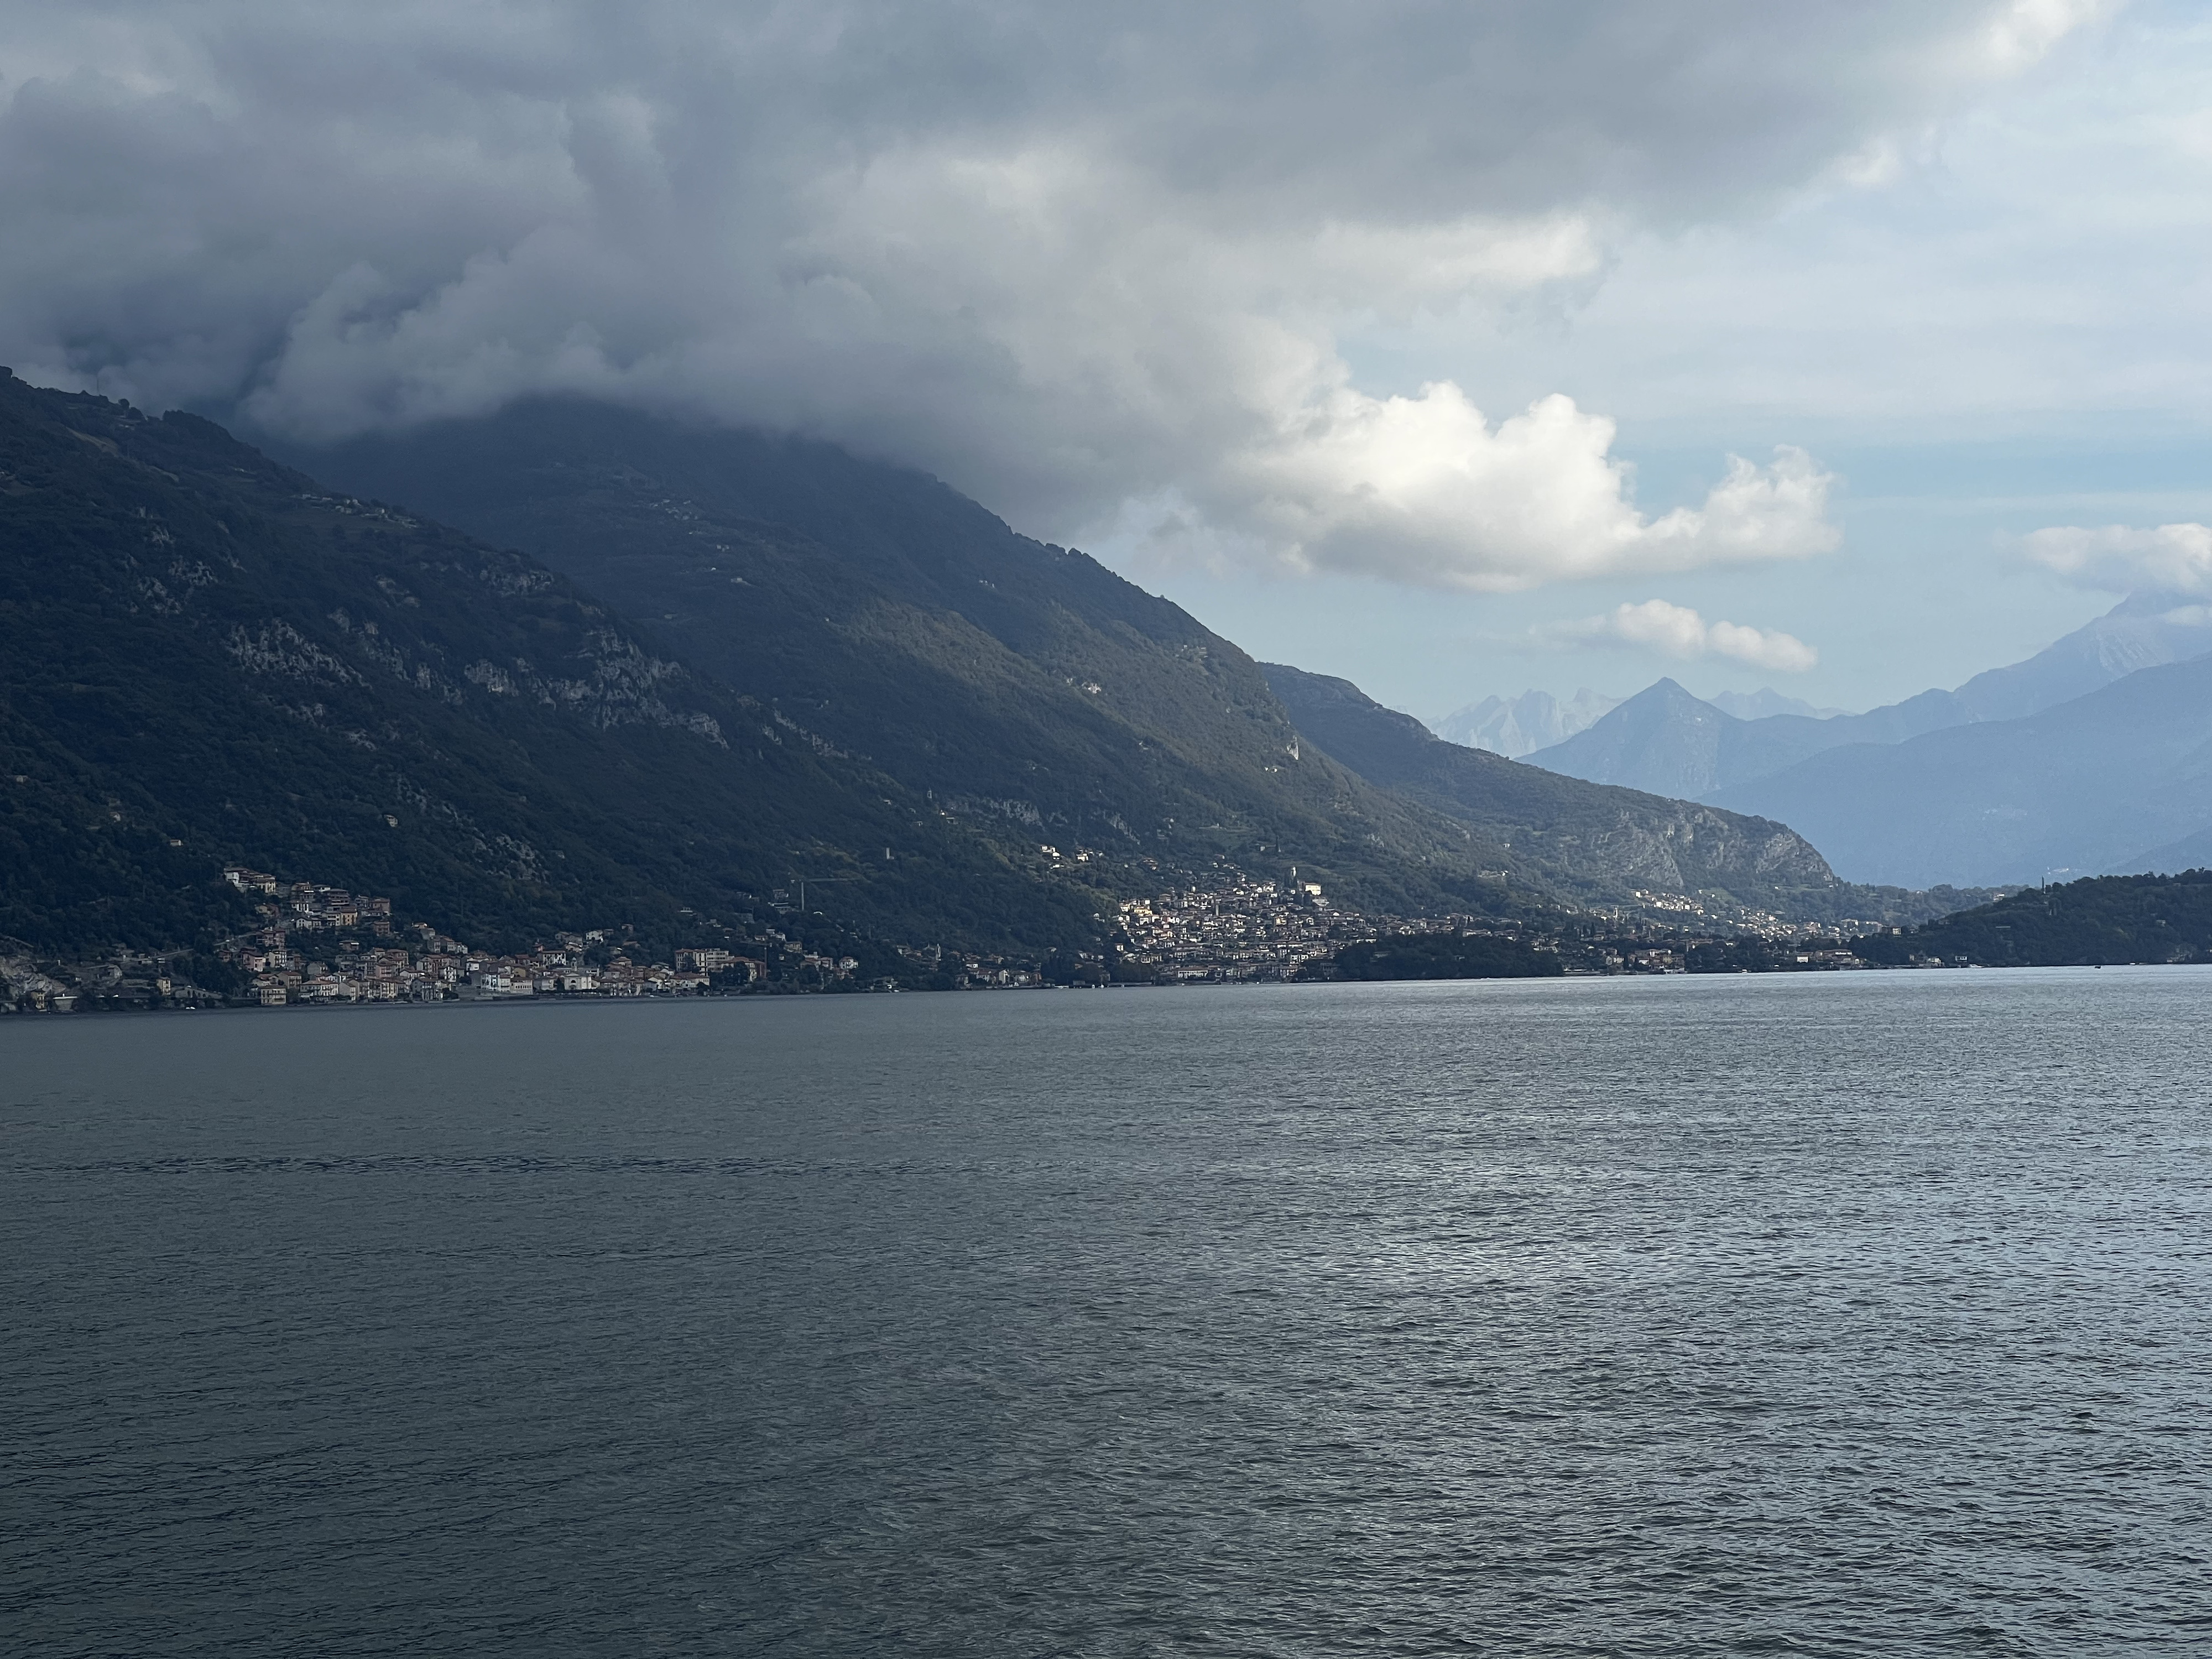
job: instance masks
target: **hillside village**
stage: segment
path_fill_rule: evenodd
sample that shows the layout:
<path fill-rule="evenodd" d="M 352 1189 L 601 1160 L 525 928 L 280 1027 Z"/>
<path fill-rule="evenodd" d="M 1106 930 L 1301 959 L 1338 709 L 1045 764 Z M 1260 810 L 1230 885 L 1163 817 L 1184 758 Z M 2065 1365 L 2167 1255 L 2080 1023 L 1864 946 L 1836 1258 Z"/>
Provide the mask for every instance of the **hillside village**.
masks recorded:
<path fill-rule="evenodd" d="M 1120 962 L 1157 980 L 1174 981 L 1294 977 L 1312 963 L 1328 958 L 1349 935 L 1364 932 L 1359 917 L 1338 915 L 1328 905 L 1320 884 L 1293 880 L 1285 888 L 1226 869 L 1211 888 L 1193 886 L 1153 897 L 1127 900 L 1119 907 Z"/>
<path fill-rule="evenodd" d="M 703 989 L 712 976 L 696 965 L 635 963 L 618 945 L 608 950 L 605 931 L 562 934 L 532 952 L 505 956 L 476 951 L 422 922 L 395 933 L 389 899 L 352 896 L 343 890 L 312 882 L 284 883 L 264 872 L 232 866 L 224 878 L 242 891 L 268 896 L 258 907 L 267 924 L 254 933 L 225 942 L 216 954 L 250 975 L 253 999 L 263 1006 L 493 998 L 562 992 L 618 996 Z"/>
<path fill-rule="evenodd" d="M 391 900 L 313 881 L 289 881 L 266 872 L 234 865 L 223 870 L 222 881 L 255 902 L 259 926 L 218 943 L 196 979 L 186 953 L 121 952 L 93 963 L 42 962 L 0 940 L 0 1012 L 68 1012 L 100 1008 L 340 1006 L 564 997 L 626 998 L 769 992 L 894 990 L 905 980 L 957 988 L 1018 988 L 1042 982 L 1036 964 L 926 947 L 895 952 L 902 972 L 863 977 L 859 957 L 817 951 L 781 927 L 739 918 L 744 949 L 704 945 L 677 949 L 655 961 L 626 926 L 559 933 L 526 951 L 507 953 L 477 949 L 425 921 L 396 922 Z"/>
<path fill-rule="evenodd" d="M 726 941 L 651 951 L 628 926 L 560 932 L 527 950 L 505 953 L 476 948 L 427 921 L 396 920 L 390 899 L 234 865 L 221 879 L 252 902 L 258 923 L 198 957 L 125 951 L 86 963 L 44 961 L 0 940 L 0 1012 L 32 1012 L 248 1006 L 273 1008 L 560 998 L 624 998 L 931 989 L 1022 989 L 1058 985 L 1232 983 L 1331 979 L 1339 951 L 1390 936 L 1453 933 L 1515 936 L 1559 958 L 1570 975 L 1865 968 L 1840 934 L 1754 931 L 1668 933 L 1648 923 L 1596 916 L 1584 935 L 1528 934 L 1492 918 L 1370 916 L 1332 904 L 1318 881 L 1258 879 L 1225 865 L 1157 895 L 1122 901 L 1114 915 L 1111 951 L 1036 961 L 964 953 L 934 945 L 876 950 L 873 960 L 809 945 L 802 936 L 809 919 L 779 890 L 769 924 L 747 915 L 715 925 Z"/>

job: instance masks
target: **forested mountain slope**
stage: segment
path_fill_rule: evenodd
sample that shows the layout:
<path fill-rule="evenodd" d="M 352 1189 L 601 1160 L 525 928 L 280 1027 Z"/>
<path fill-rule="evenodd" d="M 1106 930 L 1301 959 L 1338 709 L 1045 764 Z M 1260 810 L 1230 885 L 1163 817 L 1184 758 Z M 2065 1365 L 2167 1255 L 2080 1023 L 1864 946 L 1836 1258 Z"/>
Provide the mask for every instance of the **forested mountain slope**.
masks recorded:
<path fill-rule="evenodd" d="M 2195 869 L 2176 875 L 2110 876 L 2028 890 L 1899 933 L 1881 934 L 1860 940 L 1854 948 L 1869 960 L 1894 965 L 1927 960 L 1998 967 L 2200 963 L 2212 958 L 2212 870 Z"/>
<path fill-rule="evenodd" d="M 934 479 L 814 442 L 705 428 L 592 404 L 541 401 L 480 420 L 362 440 L 307 458 L 349 489 L 422 509 L 534 554 L 643 619 L 658 648 L 793 714 L 921 793 L 975 818 L 1050 841 L 1152 854 L 1184 866 L 1215 856 L 1278 874 L 1295 862 L 1382 908 L 1466 908 L 1498 901 L 1475 872 L 1493 871 L 1522 897 L 1615 896 L 1692 879 L 1634 838 L 1568 831 L 1543 790 L 1501 775 L 1494 800 L 1410 802 L 1387 781 L 1307 744 L 1253 659 L 1168 601 L 1146 593 L 1080 553 L 1032 541 Z M 1748 891 L 1781 890 L 1744 870 Z"/>
<path fill-rule="evenodd" d="M 678 665 L 593 599 L 529 557 L 495 550 L 428 520 L 349 502 L 189 415 L 154 419 L 97 398 L 40 391 L 0 374 L 0 932 L 52 949 L 114 942 L 170 945 L 231 917 L 218 872 L 230 860 L 391 896 L 402 908 L 490 943 L 553 927 L 649 922 L 758 902 L 797 875 L 839 876 L 838 908 L 854 921 L 897 935 L 1052 947 L 1093 937 L 1103 896 L 1038 878 L 797 722 Z"/>
<path fill-rule="evenodd" d="M 1119 898 L 1237 869 L 1322 880 L 1340 904 L 1404 914 L 1523 913 L 1559 902 L 1648 902 L 1654 893 L 1701 891 L 1817 918 L 1838 889 L 1803 843 L 1779 825 L 1552 777 L 1430 738 L 1401 765 L 1327 723 L 1304 676 L 1298 721 L 1245 653 L 1079 554 L 1027 540 L 933 480 L 808 443 L 690 428 L 585 405 L 537 404 L 495 419 L 331 453 L 352 484 L 412 499 L 404 508 L 337 492 L 188 415 L 162 416 L 4 379 L 0 397 L 0 932 L 44 946 L 177 943 L 236 916 L 213 874 L 233 861 L 391 896 L 403 909 L 490 942 L 617 921 L 653 924 L 763 906 L 802 878 L 832 896 L 842 922 L 896 941 L 1044 951 L 1097 944 Z M 565 562 L 570 574 L 441 524 L 424 501 Z M 649 617 L 629 621 L 594 581 Z"/>
<path fill-rule="evenodd" d="M 1473 872 L 1511 863 L 1510 855 L 1306 752 L 1252 659 L 1169 602 L 1146 593 L 1080 553 L 1028 539 L 933 478 L 808 441 L 699 427 L 592 404 L 542 400 L 485 420 L 451 422 L 301 454 L 321 477 L 526 550 L 640 619 L 657 649 L 782 711 L 933 803 L 1000 836 L 1159 860 L 1165 872 L 1201 871 L 1220 858 L 1260 873 L 1312 868 L 1352 902 L 1389 910 L 1465 909 L 1505 902 Z"/>

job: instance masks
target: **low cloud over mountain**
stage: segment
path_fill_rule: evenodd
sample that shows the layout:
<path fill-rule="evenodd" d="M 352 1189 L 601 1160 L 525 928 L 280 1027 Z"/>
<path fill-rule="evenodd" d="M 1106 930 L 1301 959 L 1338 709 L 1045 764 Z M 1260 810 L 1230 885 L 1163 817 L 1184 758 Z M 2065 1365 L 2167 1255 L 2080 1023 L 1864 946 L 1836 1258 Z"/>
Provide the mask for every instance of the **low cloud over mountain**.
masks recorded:
<path fill-rule="evenodd" d="M 2078 0 L 1940 0 L 1877 12 L 1711 0 L 1661 9 L 1547 4 L 1050 8 L 1032 3 L 589 4 L 92 3 L 11 18 L 0 93 L 0 358 L 42 382 L 240 410 L 267 432 L 320 438 L 498 407 L 525 393 L 566 390 L 818 434 L 927 465 L 1039 529 L 1121 523 L 1270 563 L 1472 588 L 1805 555 L 1830 544 L 1822 470 L 1790 449 L 1765 465 L 1715 456 L 1702 507 L 1640 512 L 1604 412 L 1554 396 L 1524 410 L 1451 382 L 1360 386 L 1338 343 L 1346 325 L 1457 311 L 1535 316 L 1590 291 L 1624 234 L 1758 210 L 1814 178 L 1863 176 L 1990 80 L 2018 72 L 2096 8 Z"/>

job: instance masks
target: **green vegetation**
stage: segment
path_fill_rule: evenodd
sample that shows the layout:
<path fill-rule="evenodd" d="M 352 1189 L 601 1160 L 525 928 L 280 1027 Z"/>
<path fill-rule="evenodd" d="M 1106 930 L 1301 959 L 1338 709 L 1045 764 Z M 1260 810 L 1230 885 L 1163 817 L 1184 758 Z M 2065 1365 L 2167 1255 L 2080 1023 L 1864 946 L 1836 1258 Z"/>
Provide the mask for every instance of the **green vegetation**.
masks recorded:
<path fill-rule="evenodd" d="M 1565 970 L 1557 953 L 1539 951 L 1518 939 L 1478 934 L 1431 933 L 1395 937 L 1346 946 L 1333 959 L 1338 978 L 1357 981 L 1448 980 L 1560 976 Z"/>
<path fill-rule="evenodd" d="M 1337 683 L 1286 671 L 1297 719 L 1257 665 L 1180 611 L 1071 550 L 1030 542 L 933 480 L 813 444 L 687 428 L 604 409 L 556 404 L 330 454 L 331 464 L 407 491 L 407 509 L 337 495 L 195 417 L 30 387 L 0 375 L 0 934 L 39 956 L 194 950 L 253 924 L 251 904 L 218 878 L 229 862 L 391 898 L 396 915 L 502 952 L 566 930 L 604 929 L 648 956 L 763 937 L 859 964 L 853 983 L 1096 982 L 1110 975 L 1116 901 L 1228 878 L 1321 883 L 1349 912 L 1501 919 L 1565 939 L 1582 925 L 1558 903 L 1619 904 L 1645 886 L 1779 907 L 1849 893 L 1784 827 L 1563 778 L 1444 744 Z M 1559 959 L 1477 935 L 1448 946 L 1393 940 L 1344 953 L 1348 976 L 1558 971 Z M 422 500 L 529 552 L 504 550 L 416 511 Z"/>
<path fill-rule="evenodd" d="M 1666 917 L 1670 911 L 1649 906 L 1652 893 L 1697 895 L 1723 914 L 1731 908 L 1778 914 L 1799 921 L 1917 921 L 1946 913 L 1984 895 L 1922 894 L 1841 882 L 1814 848 L 1784 824 L 1695 803 L 1587 781 L 1437 738 L 1413 718 L 1376 704 L 1348 681 L 1271 663 L 1263 671 L 1303 734 L 1368 781 L 1454 818 L 1514 884 L 1553 896 Z"/>
<path fill-rule="evenodd" d="M 671 662 L 603 605 L 538 563 L 403 514 L 339 498 L 189 415 L 152 419 L 106 399 L 37 390 L 0 378 L 0 930 L 41 952 L 188 946 L 247 924 L 247 909 L 218 878 L 229 861 L 391 896 L 398 910 L 494 949 L 517 946 L 556 929 L 629 925 L 646 940 L 677 938 L 687 910 L 701 918 L 773 908 L 777 890 L 809 883 L 805 930 L 1027 953 L 1099 946 L 1108 894 L 1023 862 L 790 717 Z"/>
<path fill-rule="evenodd" d="M 1865 960 L 1894 966 L 1929 961 L 2001 967 L 2186 963 L 2212 960 L 2212 871 L 2197 869 L 2175 875 L 2097 876 L 2055 887 L 2029 889 L 1920 927 L 1862 939 L 1852 948 Z"/>
<path fill-rule="evenodd" d="M 1107 882 L 1127 896 L 1159 891 L 1228 863 L 1256 877 L 1287 881 L 1292 865 L 1347 906 L 1376 914 L 1517 915 L 1545 911 L 1614 855 L 1573 823 L 1540 823 L 1506 795 L 1481 820 L 1413 800 L 1305 740 L 1257 663 L 1171 603 L 1138 588 L 1079 551 L 1030 540 L 933 477 L 804 441 L 695 427 L 592 404 L 549 399 L 464 422 L 301 454 L 302 465 L 357 493 L 398 501 L 533 555 L 639 620 L 655 649 L 773 707 L 1010 848 L 1092 848 Z M 1535 773 L 1540 789 L 1644 800 Z M 1643 877 L 1622 868 L 1608 890 L 1623 895 Z"/>

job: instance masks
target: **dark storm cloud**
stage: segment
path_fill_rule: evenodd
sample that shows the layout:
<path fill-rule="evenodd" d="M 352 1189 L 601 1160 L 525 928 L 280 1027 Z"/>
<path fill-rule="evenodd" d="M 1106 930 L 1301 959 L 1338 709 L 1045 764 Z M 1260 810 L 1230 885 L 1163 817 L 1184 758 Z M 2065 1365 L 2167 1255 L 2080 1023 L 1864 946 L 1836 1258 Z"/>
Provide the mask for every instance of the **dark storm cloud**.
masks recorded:
<path fill-rule="evenodd" d="M 1811 552 L 1826 544 L 1819 469 L 1797 455 L 1734 472 L 1701 513 L 1647 522 L 1626 497 L 1607 422 L 1562 400 L 1494 422 L 1454 386 L 1380 400 L 1355 390 L 1333 343 L 1337 319 L 1493 303 L 1596 280 L 1620 228 L 1743 211 L 1912 131 L 1981 83 L 2029 62 L 2088 9 L 2063 0 L 1922 0 L 1911 5 L 1356 3 L 1074 6 L 888 3 L 350 6 L 185 2 L 19 15 L 0 37 L 0 356 L 27 374 L 164 403 L 233 400 L 264 427 L 310 436 L 491 407 L 532 390 L 567 388 L 817 431 L 927 464 L 1016 512 L 1065 524 L 1133 499 L 1277 558 L 1473 586 Z"/>

